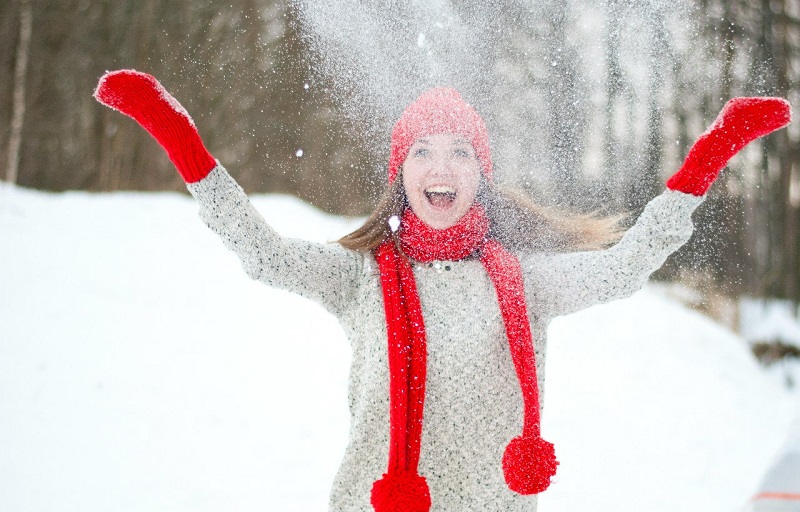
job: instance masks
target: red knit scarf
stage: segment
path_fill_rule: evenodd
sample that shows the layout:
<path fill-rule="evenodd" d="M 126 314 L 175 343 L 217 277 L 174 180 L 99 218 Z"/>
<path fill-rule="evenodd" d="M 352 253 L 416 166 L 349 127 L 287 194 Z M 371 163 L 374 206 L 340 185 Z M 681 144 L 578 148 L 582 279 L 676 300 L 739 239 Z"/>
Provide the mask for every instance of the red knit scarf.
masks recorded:
<path fill-rule="evenodd" d="M 473 255 L 479 257 L 495 288 L 508 339 L 512 359 L 521 386 L 524 406 L 524 426 L 522 435 L 513 439 L 506 448 L 503 458 L 503 469 L 507 485 L 511 490 L 521 494 L 533 494 L 545 491 L 557 467 L 553 445 L 540 437 L 539 399 L 533 342 L 527 313 L 521 268 L 518 259 L 497 241 L 487 239 L 489 221 L 483 207 L 476 204 L 453 226 L 444 230 L 436 230 L 426 225 L 408 207 L 404 213 L 400 229 L 400 244 L 404 255 L 420 263 L 438 260 L 457 261 Z M 427 512 L 432 505 L 426 480 L 418 474 L 426 378 L 426 336 L 419 297 L 411 263 L 399 251 L 392 239 L 387 239 L 376 250 L 375 255 L 379 266 L 387 324 L 390 397 L 390 441 L 388 471 L 373 485 L 371 501 L 376 512 Z"/>

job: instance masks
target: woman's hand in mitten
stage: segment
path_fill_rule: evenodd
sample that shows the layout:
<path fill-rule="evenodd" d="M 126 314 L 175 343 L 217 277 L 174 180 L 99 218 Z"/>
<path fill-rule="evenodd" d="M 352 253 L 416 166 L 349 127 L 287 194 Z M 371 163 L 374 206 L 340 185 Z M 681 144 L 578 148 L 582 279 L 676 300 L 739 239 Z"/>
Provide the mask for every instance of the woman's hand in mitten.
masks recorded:
<path fill-rule="evenodd" d="M 154 137 L 165 150 L 178 171 L 186 182 L 193 183 L 205 178 L 216 165 L 216 161 L 206 149 L 191 118 L 186 111 L 163 87 L 153 76 L 132 70 L 120 70 L 107 73 L 101 78 L 95 91 L 94 96 L 100 103 L 119 111 L 135 120 Z"/>
<path fill-rule="evenodd" d="M 732 99 L 728 102 L 712 125 L 695 143 L 690 150 L 680 170 L 667 181 L 667 188 L 699 196 L 704 194 L 730 159 L 750 142 L 785 126 L 791 121 L 791 109 L 789 103 L 782 98 L 758 97 L 749 98 L 744 97 Z"/>

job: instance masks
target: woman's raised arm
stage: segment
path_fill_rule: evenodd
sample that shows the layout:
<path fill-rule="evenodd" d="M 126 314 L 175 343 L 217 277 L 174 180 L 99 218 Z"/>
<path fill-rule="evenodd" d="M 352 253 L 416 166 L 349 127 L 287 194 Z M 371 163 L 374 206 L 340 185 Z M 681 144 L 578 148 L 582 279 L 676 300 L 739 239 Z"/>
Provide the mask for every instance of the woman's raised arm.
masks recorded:
<path fill-rule="evenodd" d="M 222 238 L 226 246 L 238 255 L 248 275 L 271 286 L 287 290 L 316 301 L 337 316 L 343 311 L 355 290 L 363 264 L 363 257 L 340 246 L 318 244 L 303 240 L 285 238 L 278 235 L 254 208 L 241 188 L 215 160 L 205 147 L 191 118 L 183 107 L 151 75 L 131 70 L 121 70 L 105 74 L 100 80 L 94 96 L 98 101 L 134 119 L 155 138 L 164 149 L 200 205 L 201 216 L 208 226 Z"/>
<path fill-rule="evenodd" d="M 691 215 L 716 177 L 734 155 L 752 141 L 787 125 L 792 118 L 789 103 L 779 98 L 736 98 L 728 102 L 713 124 L 694 144 L 680 170 L 667 181 L 668 190 L 650 202 L 635 224 L 615 246 L 601 251 L 530 255 L 522 261 L 529 298 L 535 302 L 552 317 L 569 313 L 597 304 L 629 296 L 641 288 L 651 274 L 661 266 L 669 255 L 689 240 L 693 230 Z"/>

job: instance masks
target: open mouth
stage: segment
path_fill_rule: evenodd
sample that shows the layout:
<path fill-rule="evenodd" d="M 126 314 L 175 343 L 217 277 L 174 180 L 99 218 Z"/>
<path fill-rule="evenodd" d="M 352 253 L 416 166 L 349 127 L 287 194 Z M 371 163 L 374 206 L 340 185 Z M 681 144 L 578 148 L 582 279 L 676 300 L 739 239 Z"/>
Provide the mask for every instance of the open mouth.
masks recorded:
<path fill-rule="evenodd" d="M 436 185 L 426 188 L 424 191 L 425 196 L 432 207 L 439 209 L 446 209 L 451 207 L 457 196 L 457 192 L 452 187 L 441 185 Z"/>

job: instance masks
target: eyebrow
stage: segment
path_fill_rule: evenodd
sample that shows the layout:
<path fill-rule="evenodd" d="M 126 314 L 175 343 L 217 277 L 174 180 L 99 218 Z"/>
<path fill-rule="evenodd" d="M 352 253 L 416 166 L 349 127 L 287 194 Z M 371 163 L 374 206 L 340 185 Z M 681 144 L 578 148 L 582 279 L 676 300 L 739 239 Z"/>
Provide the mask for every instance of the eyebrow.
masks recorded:
<path fill-rule="evenodd" d="M 471 144 L 469 140 L 463 139 L 457 139 L 453 141 L 452 141 L 451 145 L 470 144 Z M 424 138 L 422 139 L 418 139 L 415 141 L 415 145 L 417 143 L 426 144 L 430 145 L 431 144 L 429 140 Z"/>

